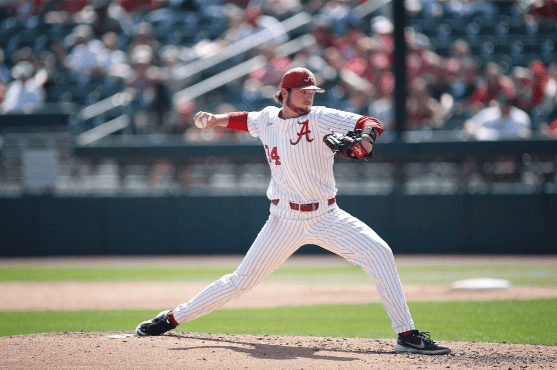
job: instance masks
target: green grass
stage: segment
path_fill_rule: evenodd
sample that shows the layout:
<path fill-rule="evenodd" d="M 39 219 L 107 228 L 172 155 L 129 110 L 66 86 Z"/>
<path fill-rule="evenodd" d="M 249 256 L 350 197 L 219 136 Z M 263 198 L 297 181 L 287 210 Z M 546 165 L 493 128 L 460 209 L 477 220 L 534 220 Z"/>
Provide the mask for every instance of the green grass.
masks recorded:
<path fill-rule="evenodd" d="M 557 316 L 555 299 L 538 299 L 534 300 L 434 302 L 408 302 L 418 329 L 432 332 L 434 340 L 523 343 L 557 345 Z M 221 333 L 386 338 L 395 338 L 385 311 L 381 303 L 370 303 L 252 309 L 234 309 L 218 310 L 179 328 L 184 331 Z M 108 266 L 95 268 L 76 266 L 0 265 L 0 282 L 107 281 L 171 281 L 210 282 L 234 270 L 236 265 L 183 267 Z M 161 310 L 83 310 L 79 311 L 0 311 L 0 336 L 48 332 L 109 331 L 132 331 L 138 323 L 154 316 Z M 557 266 L 528 264 L 446 265 L 402 264 L 398 268 L 402 284 L 427 285 L 446 285 L 456 280 L 480 277 L 506 279 L 513 285 L 534 286 L 557 286 Z M 269 282 L 369 284 L 373 281 L 357 266 L 346 265 L 329 267 L 303 266 L 283 266 L 264 281 Z"/>
<path fill-rule="evenodd" d="M 35 282 L 62 281 L 190 281 L 209 282 L 234 271 L 235 266 L 201 267 L 106 267 L 98 268 L 69 266 L 65 267 L 55 267 L 4 265 L 0 267 L 0 282 L 30 281 Z M 428 285 L 446 285 L 456 280 L 475 278 L 495 278 L 509 280 L 513 285 L 534 286 L 557 286 L 557 266 L 551 265 L 530 265 L 526 264 L 518 265 L 493 264 L 492 265 L 403 265 L 398 267 L 399 274 L 403 284 Z M 347 265 L 331 267 L 299 266 L 284 266 L 280 268 L 267 278 L 266 282 L 288 281 L 301 283 L 332 284 L 338 282 L 349 284 L 371 284 L 371 279 L 366 276 L 358 266 Z"/>
<path fill-rule="evenodd" d="M 234 269 L 226 268 L 208 268 L 198 267 L 176 268 L 123 268 L 113 267 L 93 268 L 87 267 L 83 268 L 67 267 L 10 267 L 3 266 L 0 270 L 0 282 L 16 282 L 20 281 L 35 282 L 64 281 L 204 281 L 214 279 L 223 275 L 234 271 Z"/>
<path fill-rule="evenodd" d="M 481 301 L 435 302 L 409 302 L 415 323 L 420 330 L 430 331 L 434 340 L 454 341 L 501 342 L 513 343 L 557 345 L 557 302 L 553 298 L 518 301 Z M 380 303 L 344 304 L 256 309 L 231 309 L 217 310 L 201 318 L 179 327 L 180 331 L 242 334 L 301 335 L 372 338 L 395 338 L 386 312 Z M 0 336 L 48 332 L 111 331 L 132 331 L 138 323 L 155 316 L 160 310 L 82 310 L 78 311 L 0 311 Z"/>

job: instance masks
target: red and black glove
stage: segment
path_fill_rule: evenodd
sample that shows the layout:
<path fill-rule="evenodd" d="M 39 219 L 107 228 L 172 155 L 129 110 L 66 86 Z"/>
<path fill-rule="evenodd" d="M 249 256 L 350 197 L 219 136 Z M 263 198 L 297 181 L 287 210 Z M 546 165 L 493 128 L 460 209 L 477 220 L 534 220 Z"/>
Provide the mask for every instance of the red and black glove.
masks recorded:
<path fill-rule="evenodd" d="M 357 160 L 361 158 L 367 159 L 368 158 L 372 158 L 372 150 L 368 154 L 360 142 L 363 140 L 367 141 L 373 144 L 372 140 L 366 138 L 362 138 L 362 130 L 357 130 L 355 131 L 349 131 L 346 135 L 339 133 L 333 132 L 324 136 L 323 141 L 333 152 L 335 154 L 344 158 Z"/>

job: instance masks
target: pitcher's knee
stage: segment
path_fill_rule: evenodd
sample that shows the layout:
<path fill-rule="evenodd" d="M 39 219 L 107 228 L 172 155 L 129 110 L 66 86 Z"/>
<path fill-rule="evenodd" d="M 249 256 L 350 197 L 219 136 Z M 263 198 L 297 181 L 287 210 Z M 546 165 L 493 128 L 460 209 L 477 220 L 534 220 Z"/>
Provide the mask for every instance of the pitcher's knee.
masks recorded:
<path fill-rule="evenodd" d="M 365 245 L 360 248 L 351 252 L 349 257 L 344 257 L 349 261 L 363 267 L 371 265 L 371 261 L 375 261 L 379 260 L 386 261 L 393 261 L 394 257 L 393 253 L 390 247 L 385 243 L 374 243 L 369 245 Z"/>
<path fill-rule="evenodd" d="M 388 244 L 384 242 L 373 246 L 378 249 L 379 252 L 384 253 L 387 255 L 393 256 L 393 254 L 392 250 Z"/>
<path fill-rule="evenodd" d="M 223 276 L 221 279 L 224 283 L 234 290 L 240 291 L 244 291 L 249 290 L 255 287 L 262 279 L 257 275 L 242 275 L 237 272 Z"/>

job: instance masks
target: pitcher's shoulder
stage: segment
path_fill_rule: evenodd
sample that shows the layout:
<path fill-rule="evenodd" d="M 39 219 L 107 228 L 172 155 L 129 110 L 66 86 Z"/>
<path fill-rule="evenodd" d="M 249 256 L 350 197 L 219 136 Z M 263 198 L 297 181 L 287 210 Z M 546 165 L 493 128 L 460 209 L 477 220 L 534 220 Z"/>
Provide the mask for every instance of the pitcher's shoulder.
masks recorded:
<path fill-rule="evenodd" d="M 264 108 L 261 111 L 262 114 L 265 114 L 270 117 L 278 116 L 279 113 L 281 108 L 274 106 L 268 106 Z"/>
<path fill-rule="evenodd" d="M 312 107 L 311 112 L 319 117 L 325 116 L 336 117 L 360 117 L 360 115 L 350 112 L 339 110 L 340 109 L 331 108 L 324 106 L 316 106 Z"/>

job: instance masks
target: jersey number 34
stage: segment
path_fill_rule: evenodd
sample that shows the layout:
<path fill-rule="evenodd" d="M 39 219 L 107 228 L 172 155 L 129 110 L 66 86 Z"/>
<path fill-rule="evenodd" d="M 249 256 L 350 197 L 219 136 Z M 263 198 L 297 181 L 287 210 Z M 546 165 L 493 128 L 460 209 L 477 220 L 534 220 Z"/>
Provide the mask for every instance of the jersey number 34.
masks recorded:
<path fill-rule="evenodd" d="M 267 154 L 269 162 L 271 165 L 274 160 L 276 165 L 281 165 L 280 158 L 277 151 L 277 147 L 273 147 L 271 151 L 267 145 L 265 145 L 265 147 Z"/>

